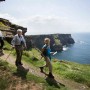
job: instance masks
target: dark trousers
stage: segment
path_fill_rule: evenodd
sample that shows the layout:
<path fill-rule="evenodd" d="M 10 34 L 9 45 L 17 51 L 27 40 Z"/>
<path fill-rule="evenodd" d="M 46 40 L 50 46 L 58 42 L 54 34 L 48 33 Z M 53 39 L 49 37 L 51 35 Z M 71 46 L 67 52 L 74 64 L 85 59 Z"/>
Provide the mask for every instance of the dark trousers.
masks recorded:
<path fill-rule="evenodd" d="M 22 55 L 23 51 L 23 47 L 21 46 L 15 46 L 16 54 L 16 62 L 15 63 L 17 64 L 21 63 Z"/>
<path fill-rule="evenodd" d="M 0 39 L 0 49 L 2 49 L 4 45 L 4 42 L 1 36 Z"/>

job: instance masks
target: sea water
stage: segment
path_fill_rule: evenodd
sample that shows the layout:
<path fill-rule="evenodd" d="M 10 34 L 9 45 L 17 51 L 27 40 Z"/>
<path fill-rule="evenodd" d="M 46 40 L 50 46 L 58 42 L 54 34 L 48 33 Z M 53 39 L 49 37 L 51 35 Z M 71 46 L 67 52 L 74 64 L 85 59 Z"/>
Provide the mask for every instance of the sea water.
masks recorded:
<path fill-rule="evenodd" d="M 72 34 L 72 38 L 75 40 L 75 44 L 70 45 L 66 46 L 63 47 L 63 51 L 62 52 L 58 52 L 56 55 L 52 56 L 52 58 L 56 58 L 62 60 L 66 60 L 76 62 L 83 64 L 90 64 L 90 33 L 75 33 L 77 34 Z"/>

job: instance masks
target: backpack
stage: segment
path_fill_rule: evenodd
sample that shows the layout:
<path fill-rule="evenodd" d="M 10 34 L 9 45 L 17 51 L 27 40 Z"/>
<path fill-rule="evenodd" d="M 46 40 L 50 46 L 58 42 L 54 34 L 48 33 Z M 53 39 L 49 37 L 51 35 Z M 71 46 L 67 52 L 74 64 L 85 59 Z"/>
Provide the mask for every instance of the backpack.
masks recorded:
<path fill-rule="evenodd" d="M 41 56 L 46 56 L 47 54 L 47 47 L 49 46 L 45 46 L 44 49 L 44 50 L 41 54 Z"/>

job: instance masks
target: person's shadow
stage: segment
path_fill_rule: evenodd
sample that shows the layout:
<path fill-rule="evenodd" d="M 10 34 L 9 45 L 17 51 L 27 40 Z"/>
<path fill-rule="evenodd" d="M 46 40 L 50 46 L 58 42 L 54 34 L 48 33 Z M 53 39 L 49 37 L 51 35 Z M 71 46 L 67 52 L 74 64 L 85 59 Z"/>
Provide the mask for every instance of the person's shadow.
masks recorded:
<path fill-rule="evenodd" d="M 61 87 L 65 87 L 65 85 L 59 82 L 52 78 L 46 77 L 46 82 L 51 86 L 55 86 L 55 87 L 60 89 Z"/>
<path fill-rule="evenodd" d="M 29 70 L 29 69 L 24 68 L 21 64 L 20 66 L 17 67 L 17 71 L 14 73 L 12 73 L 16 76 L 21 77 L 21 79 L 26 79 L 26 76 Z"/>
<path fill-rule="evenodd" d="M 57 81 L 53 78 L 48 77 L 48 74 L 45 72 L 42 73 L 45 74 L 46 78 L 47 79 L 45 79 L 47 83 L 51 86 L 55 86 L 55 87 L 60 89 L 61 87 L 65 87 L 65 85 Z"/>

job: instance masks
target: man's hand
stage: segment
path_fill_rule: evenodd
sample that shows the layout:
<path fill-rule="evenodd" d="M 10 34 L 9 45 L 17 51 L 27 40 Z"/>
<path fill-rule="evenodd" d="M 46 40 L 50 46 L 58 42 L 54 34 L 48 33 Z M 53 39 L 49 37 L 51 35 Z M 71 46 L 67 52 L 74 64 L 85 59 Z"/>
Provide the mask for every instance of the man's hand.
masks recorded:
<path fill-rule="evenodd" d="M 24 46 L 24 50 L 28 49 L 27 48 L 27 46 Z"/>

